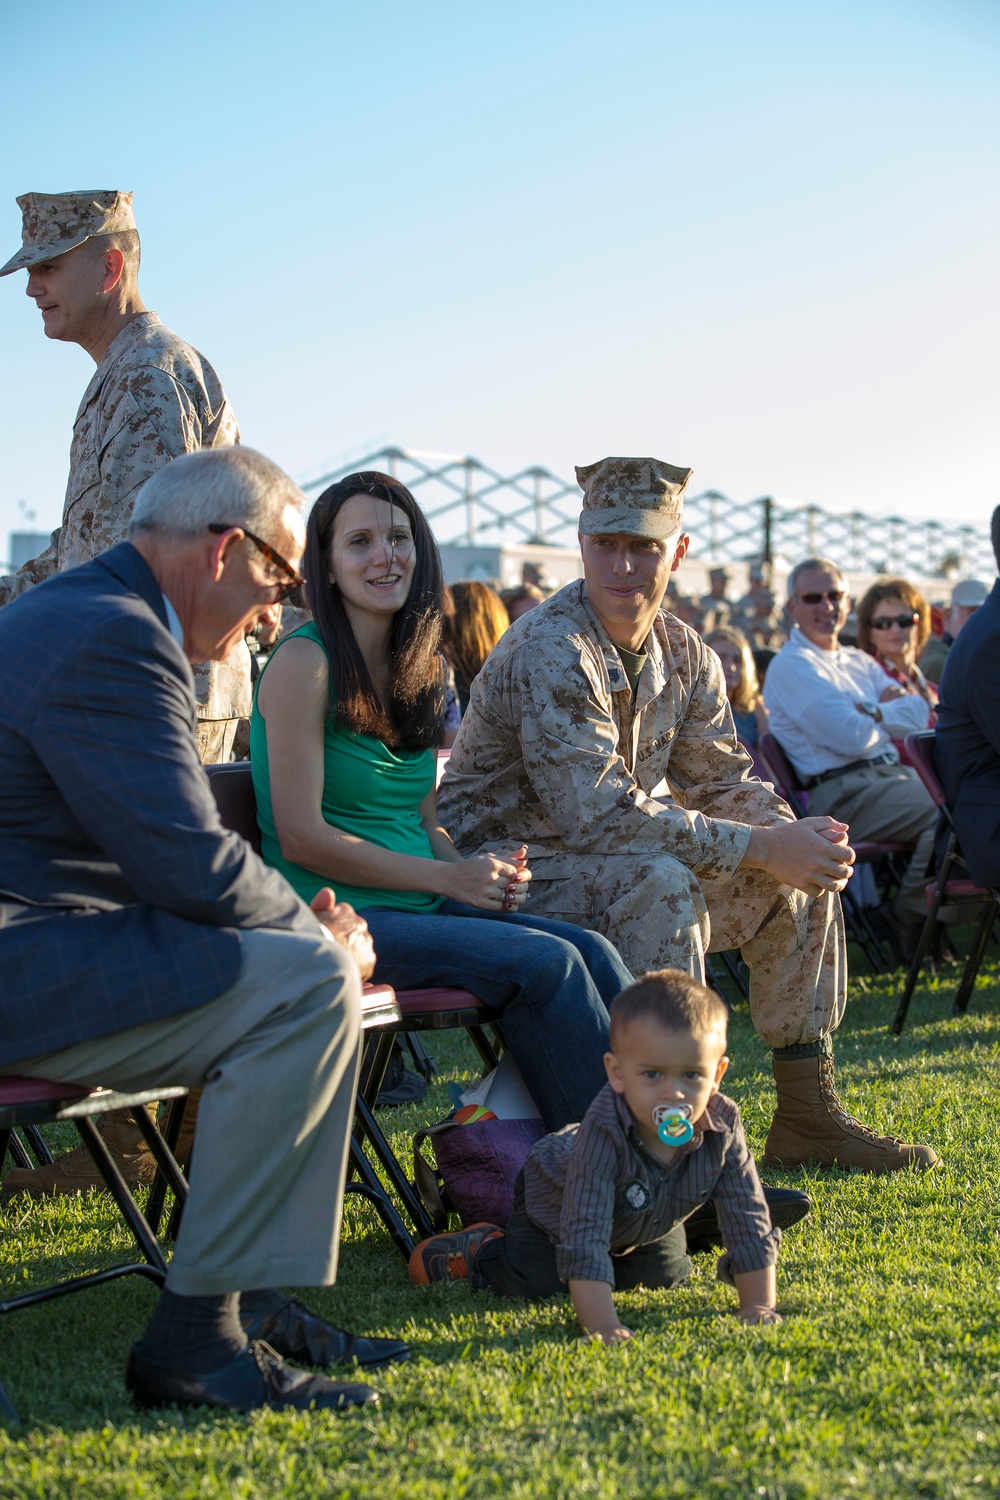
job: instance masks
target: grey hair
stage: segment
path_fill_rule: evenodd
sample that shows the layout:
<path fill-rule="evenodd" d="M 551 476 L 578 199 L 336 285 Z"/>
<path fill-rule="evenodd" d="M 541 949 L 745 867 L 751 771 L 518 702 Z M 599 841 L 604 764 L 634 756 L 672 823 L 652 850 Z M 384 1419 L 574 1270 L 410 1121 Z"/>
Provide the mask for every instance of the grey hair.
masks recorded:
<path fill-rule="evenodd" d="M 265 540 L 279 532 L 286 507 L 291 504 L 301 512 L 305 502 L 304 494 L 282 469 L 256 450 L 240 446 L 203 450 L 178 457 L 157 471 L 141 488 L 131 518 L 128 536 L 152 533 L 179 537 L 201 534 L 211 524 L 225 523 L 252 531 Z"/>
<path fill-rule="evenodd" d="M 797 563 L 788 575 L 786 587 L 788 599 L 795 599 L 799 578 L 806 571 L 828 572 L 843 581 L 844 576 L 842 571 L 836 563 L 829 559 L 820 556 L 807 558 Z"/>

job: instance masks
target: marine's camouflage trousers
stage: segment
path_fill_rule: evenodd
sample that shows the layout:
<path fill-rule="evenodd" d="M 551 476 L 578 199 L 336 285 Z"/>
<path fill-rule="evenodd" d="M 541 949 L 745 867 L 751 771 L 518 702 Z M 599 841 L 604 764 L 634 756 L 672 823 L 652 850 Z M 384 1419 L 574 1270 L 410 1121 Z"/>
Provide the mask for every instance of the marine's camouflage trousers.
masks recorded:
<path fill-rule="evenodd" d="M 779 1048 L 818 1040 L 838 1026 L 846 1003 L 846 946 L 839 897 L 831 894 L 815 898 L 777 883 L 759 870 L 738 870 L 730 879 L 699 882 L 688 868 L 668 855 L 613 855 L 576 863 L 566 855 L 533 859 L 528 913 L 592 928 L 612 941 L 627 966 L 637 975 L 660 967 L 678 967 L 703 981 L 705 953 L 739 948 L 750 970 L 750 1010 L 758 1034 L 768 1047 Z"/>
<path fill-rule="evenodd" d="M 203 766 L 231 760 L 234 741 L 238 727 L 241 721 L 236 718 L 215 720 L 198 718 L 196 728 L 199 755 Z"/>

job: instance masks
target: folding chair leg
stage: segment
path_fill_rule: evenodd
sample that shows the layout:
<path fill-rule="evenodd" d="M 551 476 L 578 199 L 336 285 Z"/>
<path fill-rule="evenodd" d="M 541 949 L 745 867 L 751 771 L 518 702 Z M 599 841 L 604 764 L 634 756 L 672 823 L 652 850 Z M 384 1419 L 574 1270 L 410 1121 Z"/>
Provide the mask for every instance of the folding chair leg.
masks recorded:
<path fill-rule="evenodd" d="M 38 1127 L 31 1125 L 23 1126 L 24 1135 L 29 1144 L 39 1166 L 43 1166 L 51 1164 L 53 1160 L 51 1153 Z"/>
<path fill-rule="evenodd" d="M 952 833 L 939 869 L 931 903 L 926 916 L 916 951 L 908 973 L 904 990 L 891 1026 L 891 1034 L 895 1039 L 901 1035 L 914 989 L 926 955 L 931 945 L 939 912 L 944 898 L 944 893 L 956 855 L 958 838 Z"/>
<path fill-rule="evenodd" d="M 0 1168 L 1 1170 L 5 1155 L 8 1150 L 16 1168 L 29 1169 L 35 1166 L 17 1133 L 12 1131 L 5 1131 L 0 1139 Z"/>
<path fill-rule="evenodd" d="M 704 961 L 706 982 L 708 986 L 714 989 L 730 1010 L 733 1008 L 729 997 L 723 988 L 718 974 L 711 959 L 706 955 Z"/>
<path fill-rule="evenodd" d="M 361 1195 L 373 1204 L 400 1253 L 407 1261 L 414 1248 L 414 1242 L 364 1154 L 357 1139 L 352 1137 L 350 1144 L 350 1161 L 361 1180 L 349 1182 L 344 1191 Z"/>
<path fill-rule="evenodd" d="M 422 1203 L 408 1180 L 367 1103 L 359 1096 L 356 1102 L 356 1118 L 359 1128 L 352 1143 L 363 1154 L 361 1142 L 358 1138 L 362 1133 L 375 1152 L 381 1165 L 421 1238 L 434 1234 L 434 1227 Z"/>
<path fill-rule="evenodd" d="M 5 1151 L 9 1149 L 15 1164 L 18 1168 L 32 1169 L 36 1166 L 44 1166 L 52 1163 L 53 1158 L 44 1140 L 36 1126 L 25 1125 L 19 1127 L 31 1149 L 34 1159 L 29 1154 L 17 1131 L 11 1130 L 3 1132 L 0 1136 L 0 1167 L 2 1167 Z"/>
<path fill-rule="evenodd" d="M 153 1235 L 158 1235 L 164 1207 L 167 1186 L 173 1186 L 164 1170 L 162 1170 L 158 1168 L 147 1202 L 146 1217 Z M 188 1105 L 188 1096 L 170 1101 L 168 1108 L 162 1137 L 172 1159 L 176 1161 L 175 1153 Z M 182 1201 L 186 1197 L 187 1185 L 184 1179 L 184 1191 L 178 1200 L 175 1188 L 175 1201 Z M 142 1110 L 142 1118 L 151 1125 L 148 1115 Z M 145 1128 L 140 1120 L 140 1128 L 145 1132 Z"/>
<path fill-rule="evenodd" d="M 366 1033 L 358 1083 L 358 1097 L 363 1098 L 370 1108 L 374 1108 L 377 1097 L 381 1088 L 396 1037 L 396 1033 L 391 1029 L 380 1029 L 372 1036 Z"/>
<path fill-rule="evenodd" d="M 18 1414 L 8 1397 L 2 1384 L 0 1384 L 0 1414 L 8 1420 L 17 1423 L 20 1421 Z"/>
<path fill-rule="evenodd" d="M 157 1164 L 158 1169 L 165 1177 L 175 1196 L 183 1201 L 187 1195 L 187 1183 L 176 1160 L 154 1122 L 150 1118 L 144 1107 L 138 1106 L 130 1110 L 131 1116 L 143 1135 Z M 176 1126 L 179 1137 L 180 1122 L 178 1120 Z"/>
<path fill-rule="evenodd" d="M 166 1261 L 158 1245 L 103 1140 L 88 1117 L 81 1117 L 74 1121 L 83 1142 L 87 1147 L 100 1173 L 130 1228 L 138 1247 L 161 1280 L 166 1274 Z"/>
<path fill-rule="evenodd" d="M 484 1071 L 491 1071 L 497 1067 L 499 1062 L 499 1056 L 483 1029 L 477 1025 L 466 1027 L 468 1034 L 480 1056 L 484 1064 Z"/>
<path fill-rule="evenodd" d="M 740 971 L 740 959 L 736 958 L 732 951 L 724 951 L 717 954 L 743 1000 L 749 1001 L 749 988 L 747 983 Z"/>
<path fill-rule="evenodd" d="M 438 1072 L 435 1060 L 426 1050 L 418 1033 L 406 1032 L 404 1034 L 416 1070 L 430 1083 L 437 1076 Z"/>
<path fill-rule="evenodd" d="M 891 1034 L 897 1038 L 901 1035 L 912 996 L 925 959 L 933 940 L 938 911 L 941 904 L 940 894 L 936 892 L 934 901 L 926 917 L 915 954 L 908 973 L 905 987 L 892 1023 Z"/>
<path fill-rule="evenodd" d="M 953 1001 L 952 1016 L 958 1016 L 966 1013 L 977 973 L 983 960 L 997 910 L 997 902 L 990 897 L 986 903 L 970 950 L 959 986 Z"/>
<path fill-rule="evenodd" d="M 841 902 L 846 924 L 851 934 L 862 949 L 868 961 L 876 972 L 885 972 L 888 967 L 888 960 L 884 950 L 864 909 L 846 889 L 841 894 Z"/>

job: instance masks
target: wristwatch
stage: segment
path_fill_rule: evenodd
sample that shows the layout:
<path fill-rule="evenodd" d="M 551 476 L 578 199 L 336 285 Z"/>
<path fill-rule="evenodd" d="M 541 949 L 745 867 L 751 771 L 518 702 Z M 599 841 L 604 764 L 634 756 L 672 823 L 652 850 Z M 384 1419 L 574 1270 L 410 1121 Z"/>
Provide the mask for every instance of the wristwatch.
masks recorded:
<path fill-rule="evenodd" d="M 876 702 L 868 700 L 863 700 L 858 705 L 859 709 L 864 713 L 871 717 L 878 723 L 882 723 L 882 714 L 879 706 Z"/>

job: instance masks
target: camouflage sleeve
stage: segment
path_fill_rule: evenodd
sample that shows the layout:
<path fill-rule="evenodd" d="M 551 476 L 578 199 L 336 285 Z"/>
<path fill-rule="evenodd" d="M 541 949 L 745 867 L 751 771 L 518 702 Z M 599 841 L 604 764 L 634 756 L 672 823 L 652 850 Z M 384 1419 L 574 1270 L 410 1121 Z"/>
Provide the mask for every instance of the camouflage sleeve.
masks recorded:
<path fill-rule="evenodd" d="M 101 509 L 109 514 L 118 513 L 127 519 L 136 492 L 148 478 L 170 460 L 202 447 L 202 427 L 198 412 L 188 392 L 166 372 L 150 365 L 128 375 L 127 386 L 103 437 L 100 458 Z"/>
<path fill-rule="evenodd" d="M 569 852 L 584 854 L 666 851 L 703 878 L 725 876 L 735 871 L 745 853 L 750 831 L 746 824 L 713 817 L 646 794 L 628 771 L 618 751 L 618 730 L 603 701 L 604 694 L 596 664 L 579 653 L 571 660 L 564 651 L 535 652 L 521 684 L 521 746 L 526 773 Z"/>
<path fill-rule="evenodd" d="M 0 606 L 9 602 L 35 584 L 45 580 L 56 572 L 58 567 L 57 554 L 59 530 L 52 533 L 49 545 L 40 555 L 26 563 L 14 574 L 0 576 Z"/>
<path fill-rule="evenodd" d="M 728 818 L 753 826 L 766 826 L 795 820 L 786 802 L 752 774 L 752 759 L 737 741 L 720 662 L 713 651 L 706 650 L 684 717 L 671 746 L 667 776 L 677 798 L 691 811 L 710 812 L 713 818 Z"/>

